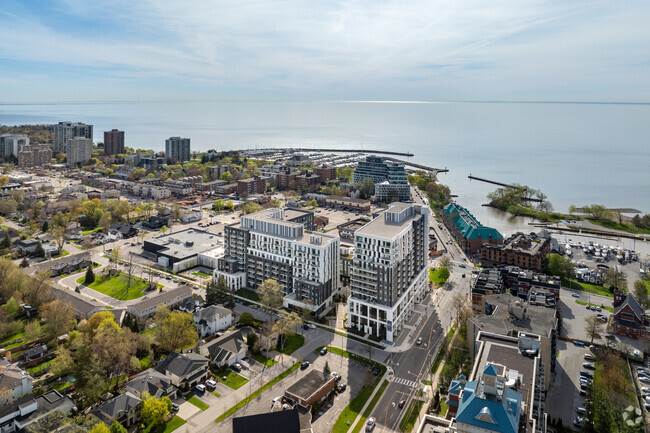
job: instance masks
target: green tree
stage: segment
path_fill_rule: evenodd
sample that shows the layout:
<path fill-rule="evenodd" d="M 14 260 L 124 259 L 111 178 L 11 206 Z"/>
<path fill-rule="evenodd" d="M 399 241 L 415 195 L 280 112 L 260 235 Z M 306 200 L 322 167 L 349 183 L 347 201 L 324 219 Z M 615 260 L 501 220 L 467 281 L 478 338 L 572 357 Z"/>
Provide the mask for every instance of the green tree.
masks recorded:
<path fill-rule="evenodd" d="M 44 233 L 46 233 L 48 230 L 49 225 L 47 220 L 44 220 L 42 226 L 41 231 Z"/>
<path fill-rule="evenodd" d="M 246 341 L 249 348 L 253 353 L 259 353 L 259 339 L 256 333 L 252 332 L 250 332 L 247 337 L 247 341 Z"/>
<path fill-rule="evenodd" d="M 650 308 L 650 300 L 645 283 L 641 280 L 636 280 L 634 283 L 634 288 L 633 290 L 634 296 L 638 302 L 643 308 L 645 310 Z"/>
<path fill-rule="evenodd" d="M 284 348 L 284 344 L 285 344 L 288 336 L 294 334 L 296 329 L 302 322 L 301 318 L 294 312 L 292 312 L 283 316 L 278 319 L 273 326 L 273 331 L 278 333 L 280 337 L 280 349 Z"/>
<path fill-rule="evenodd" d="M 229 200 L 225 203 L 224 208 L 228 210 L 233 210 L 235 206 L 233 201 L 231 200 Z"/>
<path fill-rule="evenodd" d="M 252 314 L 248 312 L 244 312 L 239 315 L 239 324 L 246 326 L 254 326 L 258 323 L 257 322 Z"/>
<path fill-rule="evenodd" d="M 548 272 L 552 275 L 558 276 L 570 279 L 575 278 L 575 266 L 570 258 L 564 257 L 558 254 L 547 254 L 547 266 Z"/>
<path fill-rule="evenodd" d="M 20 267 L 25 268 L 29 266 L 29 262 L 27 258 L 25 257 L 24 256 L 20 264 Z"/>
<path fill-rule="evenodd" d="M 154 336 L 156 340 L 164 351 L 180 351 L 184 348 L 194 345 L 198 339 L 198 335 L 194 325 L 194 319 L 192 314 L 183 312 L 172 312 L 164 305 L 160 305 L 156 311 L 153 320 L 156 325 Z"/>
<path fill-rule="evenodd" d="M 35 256 L 38 257 L 44 257 L 45 255 L 45 253 L 41 242 L 38 242 L 38 243 L 35 248 L 34 253 Z"/>
<path fill-rule="evenodd" d="M 39 313 L 45 324 L 45 330 L 48 338 L 53 338 L 68 333 L 73 329 L 75 322 L 75 312 L 71 305 L 60 300 L 55 300 L 45 304 L 40 308 Z"/>
<path fill-rule="evenodd" d="M 117 421 L 114 421 L 110 428 L 110 433 L 128 433 L 128 430 L 121 424 Z"/>
<path fill-rule="evenodd" d="M 261 206 L 257 203 L 253 202 L 247 202 L 242 206 L 241 210 L 243 215 L 249 214 L 257 212 L 261 210 Z"/>
<path fill-rule="evenodd" d="M 623 291 L 627 291 L 627 276 L 617 265 L 607 270 L 604 277 L 604 282 L 608 284 L 612 287 L 623 290 Z"/>
<path fill-rule="evenodd" d="M 229 182 L 232 178 L 233 177 L 231 173 L 229 171 L 225 171 L 227 172 L 222 173 L 220 177 L 220 180 L 223 180 Z"/>
<path fill-rule="evenodd" d="M 84 281 L 84 284 L 88 285 L 92 284 L 95 280 L 95 277 L 93 269 L 92 263 L 88 266 Z"/>
<path fill-rule="evenodd" d="M 213 209 L 219 212 L 222 210 L 223 210 L 225 203 L 223 200 L 219 199 L 220 200 L 216 200 L 213 205 Z"/>
<path fill-rule="evenodd" d="M 592 204 L 591 206 L 585 206 L 582 208 L 582 212 L 589 214 L 595 219 L 599 221 L 611 219 L 613 215 L 611 211 L 604 206 L 596 204 Z"/>
<path fill-rule="evenodd" d="M 276 198 L 272 198 L 269 203 L 274 207 L 276 208 L 280 208 L 282 204 L 281 200 Z"/>
<path fill-rule="evenodd" d="M 147 427 L 151 425 L 158 426 L 165 422 L 165 419 L 169 413 L 169 409 L 167 403 L 161 399 L 156 399 L 147 392 L 145 391 L 142 396 L 143 397 L 142 414 L 142 419 Z"/>
<path fill-rule="evenodd" d="M 331 374 L 331 370 L 327 361 L 326 362 L 323 369 L 323 373 L 327 376 L 329 376 Z"/>
<path fill-rule="evenodd" d="M 448 268 L 445 266 L 441 266 L 438 270 L 439 276 L 440 276 L 442 280 L 446 281 L 449 277 L 450 276 L 450 272 Z"/>
<path fill-rule="evenodd" d="M 260 303 L 265 307 L 269 315 L 269 320 L 271 320 L 274 311 L 282 307 L 283 303 L 283 288 L 275 279 L 267 279 L 259 285 L 257 291 L 260 299 Z"/>
<path fill-rule="evenodd" d="M 228 303 L 231 299 L 231 294 L 227 286 L 224 275 L 220 275 L 216 282 L 210 281 L 206 286 L 206 304 L 209 305 L 224 304 Z"/>
<path fill-rule="evenodd" d="M 365 178 L 358 187 L 361 197 L 361 198 L 365 199 L 369 199 L 374 192 L 374 182 L 369 178 Z"/>
<path fill-rule="evenodd" d="M 89 433 L 111 433 L 111 432 L 107 426 L 102 422 L 99 423 L 94 425 L 89 431 Z"/>

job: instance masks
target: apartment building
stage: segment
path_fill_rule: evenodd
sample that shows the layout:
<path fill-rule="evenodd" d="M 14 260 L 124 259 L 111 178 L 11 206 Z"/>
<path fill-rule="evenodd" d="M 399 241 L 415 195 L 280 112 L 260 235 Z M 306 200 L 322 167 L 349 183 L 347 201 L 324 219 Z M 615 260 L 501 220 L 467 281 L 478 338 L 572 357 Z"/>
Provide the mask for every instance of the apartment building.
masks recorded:
<path fill-rule="evenodd" d="M 82 164 L 88 162 L 92 156 L 93 146 L 92 139 L 83 137 L 73 137 L 75 138 L 69 139 L 66 146 L 67 162 L 68 167 L 74 167 L 78 163 Z"/>
<path fill-rule="evenodd" d="M 165 141 L 165 154 L 167 159 L 171 159 L 173 161 L 185 162 L 190 160 L 190 138 L 171 137 Z"/>
<path fill-rule="evenodd" d="M 54 143 L 53 150 L 55 154 L 60 153 L 68 153 L 68 141 L 76 137 L 84 137 L 90 139 L 92 144 L 93 136 L 93 125 L 77 122 L 60 122 L 56 125 L 54 125 Z"/>
<path fill-rule="evenodd" d="M 11 155 L 18 156 L 19 153 L 24 146 L 29 146 L 30 142 L 29 137 L 23 134 L 2 134 L 0 137 L 0 155 Z"/>
<path fill-rule="evenodd" d="M 422 300 L 427 290 L 428 268 L 428 208 L 418 205 L 403 203 L 394 203 L 384 213 L 361 228 L 354 233 L 354 256 L 350 268 L 350 284 L 351 294 L 348 299 L 348 326 L 391 342 L 402 329 L 403 325 L 413 313 L 414 306 Z"/>
<path fill-rule="evenodd" d="M 482 225 L 466 208 L 455 203 L 451 203 L 445 207 L 442 214 L 443 222 L 451 234 L 465 252 L 469 254 L 478 254 L 484 244 L 499 245 L 503 245 L 503 236 L 496 229 Z"/>
<path fill-rule="evenodd" d="M 123 154 L 125 149 L 124 138 L 124 132 L 116 129 L 112 129 L 111 131 L 104 131 L 104 154 L 107 155 Z"/>
<path fill-rule="evenodd" d="M 353 173 L 352 178 L 353 183 L 361 183 L 368 178 L 372 180 L 375 186 L 375 196 L 378 200 L 385 201 L 410 201 L 410 187 L 407 177 L 405 167 L 401 164 L 395 162 L 389 161 L 385 158 L 374 156 L 368 156 L 365 161 L 359 161 L 356 168 Z"/>
<path fill-rule="evenodd" d="M 481 263 L 485 266 L 492 266 L 505 265 L 514 266 L 539 272 L 543 272 L 545 257 L 550 251 L 550 238 L 540 238 L 534 232 L 529 235 L 519 232 L 506 239 L 502 245 L 488 244 L 481 245 Z"/>
<path fill-rule="evenodd" d="M 332 296 L 339 288 L 339 237 L 329 234 L 313 232 L 306 229 L 304 224 L 311 220 L 305 217 L 305 212 L 291 209 L 267 209 L 256 213 L 242 216 L 239 224 L 226 226 L 224 234 L 225 256 L 219 259 L 215 279 L 223 275 L 230 288 L 247 287 L 255 290 L 266 279 L 274 279 L 284 287 L 284 303 L 287 308 L 308 308 L 316 314 L 324 313 L 332 303 Z"/>
<path fill-rule="evenodd" d="M 258 176 L 256 176 L 251 178 L 239 180 L 237 182 L 237 193 L 240 195 L 245 195 L 260 194 L 265 192 L 266 186 L 265 179 Z"/>
<path fill-rule="evenodd" d="M 40 166 L 51 162 L 53 156 L 52 147 L 46 144 L 27 144 L 29 145 L 24 145 L 18 153 L 18 166 L 22 168 L 31 168 Z"/>

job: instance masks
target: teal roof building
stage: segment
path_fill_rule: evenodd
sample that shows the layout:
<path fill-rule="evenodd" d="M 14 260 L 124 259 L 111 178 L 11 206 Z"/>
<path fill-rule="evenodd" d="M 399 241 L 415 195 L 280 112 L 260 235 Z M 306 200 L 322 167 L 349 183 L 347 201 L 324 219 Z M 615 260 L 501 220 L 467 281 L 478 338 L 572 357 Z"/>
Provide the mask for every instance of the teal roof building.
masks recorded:
<path fill-rule="evenodd" d="M 480 250 L 481 245 L 485 242 L 499 245 L 503 244 L 503 235 L 497 230 L 491 227 L 484 226 L 465 208 L 455 203 L 451 203 L 444 208 L 443 213 L 443 220 L 449 230 L 465 251 L 471 254 L 477 254 Z"/>

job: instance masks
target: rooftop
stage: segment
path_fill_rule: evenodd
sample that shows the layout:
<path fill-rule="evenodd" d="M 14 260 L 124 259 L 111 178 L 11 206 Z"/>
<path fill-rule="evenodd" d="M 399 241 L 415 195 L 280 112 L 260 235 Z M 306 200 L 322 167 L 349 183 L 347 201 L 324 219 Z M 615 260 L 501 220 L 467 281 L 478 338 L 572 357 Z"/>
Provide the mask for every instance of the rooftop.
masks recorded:
<path fill-rule="evenodd" d="M 330 382 L 336 380 L 331 375 L 326 375 L 323 371 L 312 370 L 297 381 L 288 388 L 285 391 L 303 400 L 309 400 L 313 395 Z"/>
<path fill-rule="evenodd" d="M 492 312 L 491 315 L 483 314 L 470 318 L 471 322 L 483 331 L 502 335 L 513 335 L 513 331 L 526 333 L 527 332 L 546 337 L 550 335 L 552 330 L 556 328 L 557 324 L 557 320 L 555 310 L 539 306 L 530 305 L 519 298 L 508 293 L 486 296 L 484 299 L 485 303 L 489 305 Z"/>
<path fill-rule="evenodd" d="M 487 239 L 491 237 L 493 239 L 502 239 L 503 237 L 496 229 L 484 226 L 465 208 L 455 203 L 451 203 L 444 208 L 444 212 L 450 217 L 454 212 L 458 214 L 453 221 L 456 226 L 466 239 L 478 239 L 479 235 L 483 239 Z"/>
<path fill-rule="evenodd" d="M 261 426 L 264 426 L 263 431 L 266 433 L 299 433 L 301 429 L 300 426 L 299 414 L 297 409 L 292 409 L 288 410 L 232 418 L 232 422 L 233 426 L 232 433 L 257 433 L 261 431 Z"/>
<path fill-rule="evenodd" d="M 359 229 L 356 233 L 371 236 L 393 239 L 408 228 L 413 221 L 419 220 L 422 216 L 419 212 L 415 211 L 415 205 L 411 204 L 398 202 L 393 204 L 378 217 L 368 223 Z M 400 217 L 391 218 L 391 215 L 397 215 Z M 413 212 L 408 212 L 409 208 L 413 209 Z M 407 214 L 403 214 L 406 210 Z"/>
<path fill-rule="evenodd" d="M 220 240 L 215 234 L 194 228 L 189 228 L 184 230 L 172 233 L 145 241 L 165 248 L 158 252 L 180 259 L 187 258 L 202 252 L 215 248 L 220 245 Z"/>
<path fill-rule="evenodd" d="M 508 250 L 520 252 L 524 252 L 531 255 L 536 255 L 543 251 L 546 241 L 544 238 L 540 239 L 533 233 L 534 237 L 530 235 L 527 235 L 521 232 L 518 232 L 508 238 L 503 245 L 485 245 L 489 248 L 495 248 L 503 250 Z"/>

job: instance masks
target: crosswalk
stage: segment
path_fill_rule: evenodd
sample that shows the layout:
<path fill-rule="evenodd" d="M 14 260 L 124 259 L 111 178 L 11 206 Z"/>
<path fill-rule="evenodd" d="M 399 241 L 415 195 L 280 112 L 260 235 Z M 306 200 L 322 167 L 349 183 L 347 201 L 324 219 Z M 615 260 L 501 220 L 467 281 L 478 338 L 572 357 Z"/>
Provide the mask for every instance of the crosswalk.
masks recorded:
<path fill-rule="evenodd" d="M 393 376 L 390 376 L 392 381 L 399 384 L 407 386 L 411 388 L 413 388 L 417 387 L 417 382 L 410 380 Z"/>

